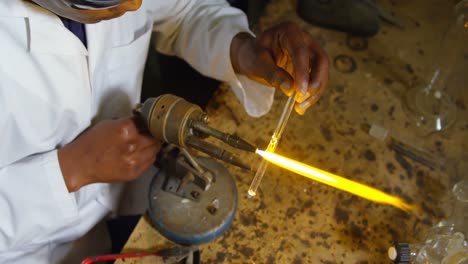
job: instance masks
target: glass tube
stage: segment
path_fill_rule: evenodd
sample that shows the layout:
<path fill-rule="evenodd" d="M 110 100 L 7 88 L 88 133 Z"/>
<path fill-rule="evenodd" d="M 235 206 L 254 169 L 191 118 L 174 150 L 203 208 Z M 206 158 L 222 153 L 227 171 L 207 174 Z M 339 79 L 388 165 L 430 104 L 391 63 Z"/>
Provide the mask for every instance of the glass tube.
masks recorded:
<path fill-rule="evenodd" d="M 275 151 L 282 134 L 292 111 L 294 107 L 295 102 L 294 98 L 296 94 L 292 94 L 289 98 L 285 106 L 275 131 L 272 136 L 266 151 L 271 152 Z M 249 188 L 248 192 L 248 196 L 251 197 L 255 196 L 258 188 L 265 172 L 268 166 L 268 162 L 263 159 L 260 164 L 257 170 L 254 178 Z"/>

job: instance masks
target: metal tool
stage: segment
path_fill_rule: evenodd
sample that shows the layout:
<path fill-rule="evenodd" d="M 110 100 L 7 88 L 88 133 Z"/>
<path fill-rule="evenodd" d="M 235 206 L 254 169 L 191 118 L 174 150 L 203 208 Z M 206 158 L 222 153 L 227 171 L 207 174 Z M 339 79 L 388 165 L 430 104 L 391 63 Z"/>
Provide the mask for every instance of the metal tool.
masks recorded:
<path fill-rule="evenodd" d="M 246 151 L 250 152 L 254 152 L 256 151 L 256 147 L 255 147 L 249 143 L 238 136 L 236 135 L 224 133 L 212 128 L 208 126 L 204 123 L 199 121 L 192 121 L 190 125 L 196 130 L 205 134 L 210 135 L 224 142 L 233 147 Z"/>
<path fill-rule="evenodd" d="M 431 169 L 434 169 L 443 167 L 442 163 L 436 158 L 426 151 L 417 148 L 407 143 L 405 143 L 397 139 L 390 135 L 388 129 L 385 128 L 376 124 L 364 124 L 360 127 L 371 136 L 385 143 L 388 147 L 394 151 L 399 154 L 407 157 Z"/>
<path fill-rule="evenodd" d="M 148 214 L 154 228 L 169 240 L 181 245 L 196 245 L 206 243 L 215 239 L 225 232 L 232 223 L 237 207 L 237 189 L 233 178 L 224 166 L 209 157 L 196 157 L 174 145 L 168 145 L 161 150 L 157 164 L 159 170 L 150 184 Z M 195 162 L 195 166 L 190 165 Z"/>
<path fill-rule="evenodd" d="M 155 98 L 149 98 L 142 104 L 137 106 L 134 111 L 136 115 L 141 117 L 146 128 L 151 135 L 168 143 L 177 145 L 184 148 L 191 147 L 216 158 L 245 169 L 250 169 L 250 166 L 244 164 L 234 154 L 223 148 L 219 147 L 202 140 L 210 135 L 235 148 L 250 152 L 255 152 L 256 147 L 236 135 L 225 133 L 208 126 L 208 117 L 199 106 L 192 104 L 181 98 L 170 94 L 166 94 Z"/>
<path fill-rule="evenodd" d="M 255 152 L 256 147 L 236 135 L 225 133 L 208 126 L 208 116 L 196 105 L 192 104 L 181 98 L 170 94 L 166 94 L 155 98 L 150 98 L 135 108 L 134 113 L 140 129 L 165 142 L 165 146 L 160 151 L 155 165 L 159 170 L 154 177 L 150 185 L 148 214 L 154 228 L 169 240 L 181 245 L 197 245 L 211 241 L 218 237 L 226 231 L 232 223 L 237 207 L 237 188 L 233 178 L 224 166 L 212 158 L 221 160 L 245 169 L 251 169 L 232 153 L 223 148 L 207 142 L 203 139 L 211 136 L 233 147 L 244 151 Z M 186 148 L 193 148 L 211 156 L 205 157 L 192 155 Z"/>

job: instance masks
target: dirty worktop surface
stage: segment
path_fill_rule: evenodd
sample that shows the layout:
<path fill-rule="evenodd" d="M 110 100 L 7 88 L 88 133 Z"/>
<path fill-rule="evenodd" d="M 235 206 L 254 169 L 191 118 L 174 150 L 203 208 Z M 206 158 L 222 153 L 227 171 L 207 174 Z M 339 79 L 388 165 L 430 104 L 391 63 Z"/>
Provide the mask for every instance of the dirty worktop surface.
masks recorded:
<path fill-rule="evenodd" d="M 437 40 L 441 35 L 453 0 L 378 1 L 399 16 L 404 24 L 403 30 L 383 23 L 379 34 L 366 40 L 309 25 L 294 14 L 294 0 L 274 0 L 267 6 L 266 15 L 259 21 L 261 30 L 284 20 L 295 21 L 314 36 L 330 56 L 330 81 L 326 92 L 319 103 L 311 108 L 304 116 L 292 115 L 276 152 L 302 162 L 385 191 L 423 208 L 425 216 L 405 212 L 387 205 L 377 204 L 310 180 L 272 165 L 268 168 L 257 196 L 249 199 L 246 195 L 253 175 L 229 166 L 229 170 L 236 179 L 239 195 L 238 211 L 231 228 L 214 242 L 201 246 L 203 263 L 389 263 L 386 250 L 396 241 L 418 242 L 423 238 L 426 230 L 446 214 L 447 205 L 446 198 L 449 188 L 456 180 L 466 176 L 468 152 L 468 109 L 468 94 L 462 85 L 466 82 L 461 70 L 467 69 L 468 53 L 459 58 L 450 81 L 452 87 L 449 91 L 457 100 L 457 122 L 443 132 L 427 133 L 412 125 L 402 107 L 401 98 L 404 92 L 426 78 L 430 69 L 430 60 L 435 51 Z M 272 110 L 260 120 L 248 117 L 228 86 L 222 85 L 206 110 L 212 126 L 227 132 L 236 133 L 261 147 L 266 147 L 287 98 L 278 92 Z M 377 124 L 390 130 L 390 136 L 430 153 L 436 168 L 431 169 L 393 151 L 383 142 L 371 136 L 362 129 L 363 124 Z M 149 225 L 145 217 L 138 224 L 123 251 L 139 251 L 157 248 L 166 243 Z M 354 61 L 356 69 L 352 73 L 339 72 L 333 62 L 340 55 L 348 56 Z M 127 259 L 124 263 L 155 263 L 156 259 L 144 258 L 137 260 Z M 246 162 L 260 163 L 260 159 L 251 154 L 240 156 Z M 354 51 L 346 42 L 358 43 Z"/>

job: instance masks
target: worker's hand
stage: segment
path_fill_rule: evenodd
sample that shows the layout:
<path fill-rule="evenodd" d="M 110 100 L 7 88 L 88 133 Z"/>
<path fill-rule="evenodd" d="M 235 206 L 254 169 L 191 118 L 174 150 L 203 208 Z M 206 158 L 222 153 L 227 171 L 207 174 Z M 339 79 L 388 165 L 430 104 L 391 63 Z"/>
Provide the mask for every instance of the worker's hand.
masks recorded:
<path fill-rule="evenodd" d="M 256 38 L 247 33 L 240 33 L 234 37 L 231 45 L 230 56 L 234 70 L 238 73 L 243 74 L 252 79 L 260 82 L 280 89 L 289 96 L 296 92 L 296 101 L 295 110 L 300 114 L 304 114 L 307 108 L 316 103 L 323 94 L 328 81 L 328 57 L 322 48 L 317 45 L 310 35 L 293 23 L 284 23 L 265 31 Z"/>
<path fill-rule="evenodd" d="M 116 182 L 129 181 L 135 179 L 151 166 L 155 159 L 161 145 L 160 142 L 149 136 L 144 135 L 139 132 L 132 118 L 126 118 L 115 120 L 105 120 L 91 127 L 69 144 L 58 150 L 59 163 L 67 186 L 70 192 L 76 191 L 83 186 L 91 183 L 102 182 Z"/>

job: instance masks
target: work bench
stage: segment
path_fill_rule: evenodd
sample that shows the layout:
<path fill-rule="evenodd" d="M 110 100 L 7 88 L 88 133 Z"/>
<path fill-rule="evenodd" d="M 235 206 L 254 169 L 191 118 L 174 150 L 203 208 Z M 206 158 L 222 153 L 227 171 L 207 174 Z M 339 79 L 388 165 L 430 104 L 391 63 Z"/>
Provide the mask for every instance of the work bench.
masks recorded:
<path fill-rule="evenodd" d="M 203 263 L 391 263 L 387 256 L 387 249 L 396 242 L 420 242 L 430 227 L 449 213 L 448 195 L 451 187 L 456 181 L 467 177 L 468 139 L 468 93 L 464 86 L 468 61 L 467 51 L 457 62 L 450 80 L 449 93 L 456 99 L 457 119 L 455 123 L 442 131 L 430 133 L 415 126 L 405 113 L 401 100 L 406 91 L 427 79 L 431 68 L 431 61 L 446 24 L 453 0 L 378 1 L 402 19 L 405 27 L 399 28 L 384 23 L 376 36 L 366 39 L 313 26 L 300 19 L 294 12 L 295 1 L 278 0 L 270 2 L 263 17 L 259 20 L 259 28 L 264 29 L 279 22 L 289 20 L 296 22 L 305 30 L 311 33 L 328 54 L 330 61 L 330 80 L 326 91 L 319 103 L 309 109 L 304 116 L 294 114 L 289 121 L 276 152 L 282 155 L 384 191 L 422 208 L 424 215 L 403 211 L 388 205 L 378 204 L 308 179 L 270 164 L 256 196 L 249 199 L 246 194 L 254 175 L 232 166 L 225 165 L 236 180 L 239 195 L 237 213 L 230 229 L 216 241 L 200 246 Z M 248 116 L 228 86 L 223 83 L 205 110 L 210 118 L 210 125 L 226 132 L 235 133 L 263 148 L 267 145 L 287 98 L 278 91 L 271 111 L 259 120 Z M 139 222 L 124 248 L 124 252 L 150 251 L 170 246 L 171 242 L 167 241 L 151 227 L 146 215 Z M 415 148 L 429 154 L 429 164 L 423 164 L 389 147 L 387 140 L 382 141 L 370 135 L 367 128 L 373 125 L 388 129 L 387 139 L 394 138 L 410 148 Z M 120 263 L 162 263 L 156 256 L 115 262 Z M 242 153 L 241 160 L 257 166 L 261 157 Z"/>

